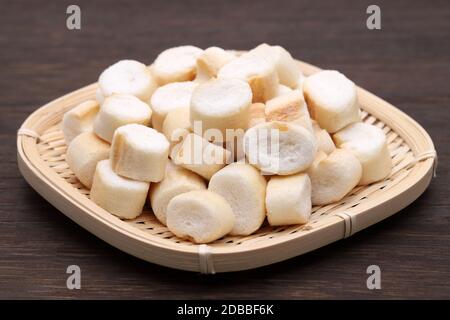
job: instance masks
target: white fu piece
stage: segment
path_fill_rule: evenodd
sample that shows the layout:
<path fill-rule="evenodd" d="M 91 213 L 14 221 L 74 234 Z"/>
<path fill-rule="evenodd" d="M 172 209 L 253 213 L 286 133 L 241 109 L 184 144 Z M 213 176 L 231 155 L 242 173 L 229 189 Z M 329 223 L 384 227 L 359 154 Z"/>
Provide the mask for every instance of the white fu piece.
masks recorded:
<path fill-rule="evenodd" d="M 340 200 L 356 186 L 360 180 L 362 173 L 362 168 L 360 163 L 350 150 L 343 149 L 337 149 L 327 156 L 324 152 L 319 152 L 315 160 L 307 172 L 311 180 L 312 188 L 312 205 L 326 205 Z"/>
<path fill-rule="evenodd" d="M 278 92 L 278 78 L 275 66 L 273 63 L 260 56 L 244 54 L 239 57 L 229 62 L 220 69 L 218 74 L 218 78 L 227 79 L 231 79 L 235 78 L 247 81 L 252 90 L 253 102 L 264 102 L 276 96 Z"/>
<path fill-rule="evenodd" d="M 158 220 L 165 225 L 167 224 L 166 215 L 168 204 L 172 198 L 180 194 L 196 190 L 206 190 L 206 183 L 204 179 L 195 173 L 182 167 L 176 165 L 169 161 L 166 170 L 165 177 L 161 182 L 152 184 L 150 188 L 149 197 L 149 201 L 153 211 Z"/>
<path fill-rule="evenodd" d="M 267 185 L 266 198 L 267 215 L 269 224 L 275 226 L 294 224 L 303 224 L 307 223 L 311 214 L 312 205 L 311 202 L 311 181 L 307 174 L 303 173 L 289 176 L 277 176 L 271 177 Z"/>
<path fill-rule="evenodd" d="M 308 110 L 301 91 L 297 90 L 290 90 L 289 92 L 274 98 L 266 102 L 265 114 L 266 116 L 266 121 L 283 121 L 302 126 L 310 132 L 313 133 L 312 124 Z"/>
<path fill-rule="evenodd" d="M 118 128 L 115 132 L 111 148 L 111 164 L 114 171 L 120 175 L 134 180 L 152 182 L 160 182 L 164 177 L 165 169 L 168 161 L 169 147 L 169 143 L 164 135 L 151 128 L 137 124 L 130 124 Z"/>
<path fill-rule="evenodd" d="M 300 126 L 286 122 L 275 121 L 277 122 L 268 122 L 257 125 L 247 130 L 244 137 L 244 151 L 250 164 L 254 165 L 266 174 L 288 175 L 300 172 L 306 169 L 310 166 L 314 159 L 317 149 L 314 137 L 309 131 Z"/>
<path fill-rule="evenodd" d="M 107 97 L 114 94 L 129 94 L 135 96 L 143 101 L 148 101 L 154 91 L 157 87 L 157 84 L 153 77 L 149 68 L 145 65 L 137 61 L 131 60 L 122 60 L 112 65 L 102 72 L 98 80 L 99 86 L 97 97 L 100 103 Z"/>
<path fill-rule="evenodd" d="M 360 121 L 359 108 L 357 97 L 357 91 L 354 83 L 339 72 L 332 70 L 325 70 L 312 75 L 307 78 L 303 85 L 303 90 L 310 113 L 311 117 L 317 121 L 320 127 L 326 130 L 330 133 L 334 133 L 351 123 Z"/>
<path fill-rule="evenodd" d="M 255 167 L 241 162 L 239 163 L 233 163 L 225 167 L 213 175 L 209 183 L 208 190 L 215 192 L 225 198 L 232 208 L 235 218 L 235 222 L 233 228 L 230 233 L 232 235 L 248 235 L 258 230 L 264 221 L 266 214 L 265 206 L 266 180 Z"/>
<path fill-rule="evenodd" d="M 194 46 L 180 46 L 165 50 L 158 55 L 152 66 L 152 72 L 160 86 L 172 82 L 178 82 L 195 80 L 196 72 L 196 65 L 197 59 L 203 52 L 203 50 Z"/>
<path fill-rule="evenodd" d="M 213 192 L 205 190 L 199 191 L 192 191 L 178 195 L 170 200 L 167 210 L 167 226 L 177 237 L 188 239 L 196 243 L 208 243 L 217 240 L 230 232 L 233 227 L 235 218 L 232 209 L 226 200 L 221 196 Z"/>
<path fill-rule="evenodd" d="M 99 108 L 99 103 L 95 100 L 88 100 L 79 104 L 75 107 L 64 114 L 62 122 L 62 129 L 66 143 L 69 144 L 75 137 L 84 132 L 91 131 L 93 130 L 93 122 L 98 112 Z"/>
<path fill-rule="evenodd" d="M 211 143 L 205 139 L 193 133 L 189 133 L 182 142 L 174 147 L 171 153 L 171 157 L 174 163 L 192 171 L 198 174 L 208 180 L 212 177 L 213 174 L 221 169 L 231 161 L 231 152 L 218 145 Z"/>
<path fill-rule="evenodd" d="M 141 124 L 146 126 L 149 125 L 152 114 L 152 111 L 148 105 L 132 95 L 114 94 L 105 99 L 94 122 L 94 132 L 101 138 L 109 142 L 112 142 L 113 136 L 116 129 L 127 124 Z"/>
<path fill-rule="evenodd" d="M 235 55 L 221 48 L 217 47 L 210 47 L 205 49 L 203 53 L 197 58 L 197 72 L 195 81 L 200 83 L 208 80 L 214 77 L 217 77 L 217 74 L 221 67 L 237 57 Z"/>
<path fill-rule="evenodd" d="M 96 166 L 99 161 L 109 158 L 110 150 L 110 144 L 99 138 L 92 132 L 84 132 L 73 139 L 69 145 L 66 154 L 66 160 L 70 168 L 81 183 L 88 188 L 91 188 Z"/>
<path fill-rule="evenodd" d="M 386 178 L 390 173 L 392 169 L 392 162 L 388 148 L 385 134 L 380 128 L 366 123 L 354 123 L 337 132 L 333 137 L 338 147 L 351 150 L 361 163 L 362 167 L 362 176 L 359 182 L 360 185 L 366 185 Z"/>
<path fill-rule="evenodd" d="M 95 203 L 110 213 L 124 219 L 133 219 L 141 214 L 145 203 L 150 183 L 146 182 L 132 180 L 116 174 L 112 169 L 110 160 L 102 160 L 97 165 L 91 191 L 90 196 Z"/>
<path fill-rule="evenodd" d="M 227 129 L 234 131 L 238 129 L 245 130 L 248 124 L 250 106 L 252 98 L 252 93 L 249 85 L 244 81 L 237 79 L 213 79 L 197 86 L 193 92 L 190 107 L 190 116 L 191 126 L 196 133 L 202 135 L 207 131 L 220 130 L 214 135 L 217 141 L 227 141 Z M 197 132 L 196 128 L 201 126 L 201 133 Z"/>
<path fill-rule="evenodd" d="M 169 112 L 179 108 L 189 108 L 190 106 L 191 96 L 197 84 L 191 81 L 184 82 L 176 82 L 167 84 L 160 87 L 155 91 L 150 100 L 150 105 L 153 111 L 152 118 L 152 125 L 154 129 L 161 131 L 164 120 Z"/>
<path fill-rule="evenodd" d="M 297 87 L 299 78 L 302 74 L 298 65 L 287 50 L 280 46 L 271 46 L 264 43 L 249 51 L 249 55 L 258 55 L 264 58 L 274 64 L 276 69 L 280 84 L 284 85 L 293 89 Z"/>

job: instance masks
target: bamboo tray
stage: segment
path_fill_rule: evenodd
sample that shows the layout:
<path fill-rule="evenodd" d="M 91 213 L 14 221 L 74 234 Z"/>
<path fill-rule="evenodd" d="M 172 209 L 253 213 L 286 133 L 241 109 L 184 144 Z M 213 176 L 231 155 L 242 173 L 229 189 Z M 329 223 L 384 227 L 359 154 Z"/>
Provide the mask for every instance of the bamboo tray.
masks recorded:
<path fill-rule="evenodd" d="M 428 186 L 432 177 L 436 154 L 431 138 L 423 128 L 411 118 L 388 103 L 363 89 L 358 88 L 363 121 L 381 127 L 386 134 L 394 167 L 391 175 L 383 181 L 356 188 L 342 200 L 334 204 L 314 207 L 309 224 L 278 227 L 264 226 L 254 234 L 245 237 L 227 236 L 207 245 L 198 245 L 179 239 L 157 221 L 149 208 L 145 208 L 144 213 L 134 220 L 121 220 L 99 207 L 89 199 L 89 191 L 77 180 L 65 161 L 66 146 L 60 127 L 63 114 L 81 102 L 95 97 L 97 84 L 92 84 L 53 101 L 33 112 L 21 126 L 17 136 L 18 162 L 21 173 L 31 186 L 63 213 L 84 228 L 110 244 L 132 255 L 150 262 L 177 269 L 209 273 L 245 270 L 275 263 L 316 249 L 351 235 L 394 214 L 415 200 Z M 320 69 L 306 63 L 297 62 L 304 74 L 309 75 Z"/>

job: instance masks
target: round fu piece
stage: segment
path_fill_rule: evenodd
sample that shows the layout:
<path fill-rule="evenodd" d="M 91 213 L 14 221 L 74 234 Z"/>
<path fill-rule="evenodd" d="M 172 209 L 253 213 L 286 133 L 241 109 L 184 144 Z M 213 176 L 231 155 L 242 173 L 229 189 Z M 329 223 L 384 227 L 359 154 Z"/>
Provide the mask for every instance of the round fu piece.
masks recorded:
<path fill-rule="evenodd" d="M 310 166 L 314 159 L 317 149 L 314 136 L 306 129 L 300 126 L 286 122 L 275 121 L 259 124 L 247 130 L 244 137 L 244 151 L 250 164 L 254 165 L 266 174 L 290 175 L 305 170 Z"/>
<path fill-rule="evenodd" d="M 290 91 L 282 95 L 276 97 L 266 102 L 265 114 L 267 122 L 278 121 L 288 122 L 292 124 L 300 125 L 312 133 L 313 133 L 311 119 L 301 91 L 299 90 L 290 90 Z"/>
<path fill-rule="evenodd" d="M 93 127 L 93 122 L 97 114 L 99 109 L 99 103 L 95 100 L 88 100 L 81 103 L 74 108 L 65 113 L 63 117 L 62 126 L 62 130 L 67 144 L 69 144 L 75 137 L 83 132 L 92 131 Z"/>
<path fill-rule="evenodd" d="M 70 143 L 66 153 L 66 160 L 74 174 L 82 184 L 88 188 L 91 188 L 96 166 L 99 161 L 109 158 L 110 150 L 110 144 L 99 138 L 92 132 L 84 132 L 75 137 Z"/>
<path fill-rule="evenodd" d="M 203 53 L 197 58 L 197 73 L 195 81 L 200 83 L 208 80 L 211 78 L 216 77 L 218 72 L 221 68 L 223 66 L 232 60 L 236 58 L 233 54 L 221 48 L 217 47 L 210 47 L 205 49 Z"/>
<path fill-rule="evenodd" d="M 264 43 L 249 51 L 249 55 L 259 55 L 275 64 L 275 67 L 278 75 L 279 81 L 281 84 L 291 88 L 296 88 L 297 82 L 301 72 L 296 61 L 295 61 L 287 50 L 280 46 L 271 46 Z"/>
<path fill-rule="evenodd" d="M 266 197 L 267 216 L 269 224 L 273 226 L 296 224 L 303 224 L 307 222 L 310 216 L 312 207 L 311 202 L 311 181 L 307 174 L 303 173 L 299 173 L 299 174 L 287 176 L 275 176 L 270 179 L 267 186 Z"/>
<path fill-rule="evenodd" d="M 190 132 L 184 139 L 184 140 L 173 147 L 171 153 L 171 158 L 175 164 L 179 165 L 198 174 L 209 181 L 213 174 L 227 165 L 231 160 L 231 152 L 223 147 L 210 142 L 200 136 Z"/>
<path fill-rule="evenodd" d="M 181 194 L 171 199 L 167 209 L 167 227 L 178 237 L 188 239 L 196 243 L 208 243 L 217 240 L 230 232 L 233 227 L 235 218 L 232 209 L 226 200 L 221 196 L 211 191 L 203 190 L 198 190 Z"/>
<path fill-rule="evenodd" d="M 218 73 L 218 79 L 231 79 L 235 78 L 247 81 L 251 88 L 252 92 L 252 98 L 253 102 L 263 102 L 263 103 L 277 95 L 279 82 L 275 65 L 272 60 L 268 60 L 258 55 L 245 54 L 231 61 L 223 66 Z"/>
<path fill-rule="evenodd" d="M 153 92 L 156 88 L 157 84 L 152 75 L 150 70 L 146 65 L 134 60 L 122 60 L 112 65 L 102 72 L 99 78 L 99 89 L 97 93 L 97 98 L 100 102 L 107 97 L 114 94 L 129 94 L 135 96 L 143 101 L 147 101 L 151 96 Z"/>
<path fill-rule="evenodd" d="M 208 189 L 221 195 L 226 199 L 231 206 L 235 217 L 235 223 L 231 233 L 233 235 L 248 235 L 259 229 L 265 219 L 266 213 L 264 200 L 266 191 L 266 180 L 255 167 L 242 162 L 240 163 L 233 163 L 216 172 L 212 177 L 209 183 Z"/>
<path fill-rule="evenodd" d="M 385 133 L 379 128 L 372 125 L 360 122 L 352 124 L 337 132 L 333 137 L 338 147 L 351 150 L 361 163 L 363 172 L 359 184 L 364 185 L 372 183 L 383 179 L 388 176 L 392 169 L 392 162 L 388 148 Z"/>
<path fill-rule="evenodd" d="M 194 46 L 180 46 L 178 47 L 170 48 L 160 53 L 154 62 L 152 69 L 154 75 L 159 85 L 163 85 L 172 82 L 190 81 L 194 79 L 196 75 L 196 65 L 197 59 L 203 52 L 203 50 Z"/>
<path fill-rule="evenodd" d="M 110 160 L 102 160 L 97 165 L 90 195 L 91 199 L 98 205 L 110 213 L 125 219 L 131 219 L 135 218 L 141 214 L 145 203 L 150 184 L 146 182 L 132 180 L 121 176 L 115 173 L 112 169 Z"/>
<path fill-rule="evenodd" d="M 310 113 L 311 117 L 317 121 L 320 127 L 326 130 L 330 133 L 336 132 L 351 123 L 360 121 L 359 108 L 357 100 L 357 92 L 355 84 L 342 74 L 337 71 L 331 70 L 324 70 L 308 77 L 303 84 L 303 90 Z"/>
<path fill-rule="evenodd" d="M 317 156 L 313 163 L 307 172 L 311 180 L 312 188 L 312 205 L 326 205 L 340 200 L 356 186 L 360 180 L 362 172 L 361 164 L 351 151 L 338 148 L 328 155 L 321 151 L 319 151 Z"/>
<path fill-rule="evenodd" d="M 179 108 L 189 108 L 192 94 L 197 84 L 190 81 L 184 82 L 176 82 L 167 84 L 160 87 L 155 91 L 150 100 L 150 105 L 153 111 L 152 118 L 152 127 L 160 132 L 162 129 L 163 123 L 168 113 Z"/>
<path fill-rule="evenodd" d="M 164 177 L 165 169 L 168 159 L 169 147 L 169 143 L 164 135 L 151 128 L 142 125 L 134 124 L 130 124 L 118 128 L 115 132 L 111 148 L 111 162 L 113 170 L 118 174 L 131 179 L 150 182 L 160 182 Z"/>
<path fill-rule="evenodd" d="M 195 128 L 201 128 L 201 136 L 208 130 L 218 130 L 217 141 L 226 141 L 227 130 L 246 129 L 249 119 L 249 112 L 252 99 L 252 93 L 249 85 L 245 81 L 237 79 L 213 79 L 197 86 L 192 95 L 190 113 L 191 126 L 195 132 L 200 131 Z"/>
<path fill-rule="evenodd" d="M 172 198 L 180 194 L 195 190 L 206 190 L 206 183 L 204 179 L 195 173 L 180 166 L 178 166 L 169 161 L 166 170 L 165 177 L 161 182 L 153 184 L 151 186 L 149 194 L 149 200 L 153 211 L 158 220 L 165 225 L 167 224 L 166 217 L 167 208 L 168 204 Z"/>
<path fill-rule="evenodd" d="M 95 133 L 101 138 L 111 143 L 112 141 L 115 130 L 123 125 L 136 123 L 137 124 L 148 125 L 152 115 L 152 111 L 148 105 L 132 95 L 119 94 L 115 94 L 105 99 L 95 120 L 93 128 Z"/>

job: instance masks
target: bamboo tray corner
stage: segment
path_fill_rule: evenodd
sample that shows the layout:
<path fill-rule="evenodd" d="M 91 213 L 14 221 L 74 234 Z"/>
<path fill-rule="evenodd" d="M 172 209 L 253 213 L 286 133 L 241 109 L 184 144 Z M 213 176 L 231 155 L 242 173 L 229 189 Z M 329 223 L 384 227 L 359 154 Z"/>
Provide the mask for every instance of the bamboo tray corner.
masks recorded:
<path fill-rule="evenodd" d="M 78 224 L 108 243 L 132 255 L 150 262 L 177 269 L 207 273 L 224 272 L 250 269 L 274 263 L 308 252 L 353 234 L 392 215 L 408 205 L 426 190 L 432 177 L 436 156 L 432 140 L 424 129 L 414 120 L 393 106 L 365 90 L 358 88 L 363 121 L 380 127 L 386 134 L 394 167 L 390 176 L 384 180 L 367 186 L 357 187 L 341 201 L 330 205 L 313 207 L 313 212 L 309 224 L 278 227 L 264 226 L 254 234 L 245 237 L 227 236 L 207 245 L 197 245 L 177 238 L 165 227 L 159 223 L 148 208 L 137 219 L 126 221 L 113 216 L 89 200 L 89 191 L 79 183 L 65 161 L 66 145 L 60 129 L 60 123 L 65 112 L 81 102 L 94 97 L 97 84 L 92 84 L 55 100 L 34 111 L 22 125 L 17 137 L 18 163 L 21 173 L 31 186 L 59 210 Z M 297 62 L 304 74 L 309 75 L 321 69 L 302 62 Z"/>

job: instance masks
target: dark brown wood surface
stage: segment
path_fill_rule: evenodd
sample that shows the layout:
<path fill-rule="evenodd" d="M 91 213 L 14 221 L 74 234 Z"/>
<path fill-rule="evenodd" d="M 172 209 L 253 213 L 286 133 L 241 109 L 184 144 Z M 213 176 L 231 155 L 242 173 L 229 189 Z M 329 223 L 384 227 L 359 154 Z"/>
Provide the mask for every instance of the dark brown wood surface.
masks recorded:
<path fill-rule="evenodd" d="M 0 11 L 0 298 L 252 298 L 310 299 L 318 298 L 450 298 L 450 194 L 449 190 L 450 62 L 450 3 L 446 1 L 376 1 L 382 12 L 382 30 L 371 31 L 366 28 L 366 8 L 372 1 L 190 1 L 75 1 L 82 9 L 82 30 L 70 32 L 66 27 L 66 11 L 69 1 L 3 1 Z M 132 58 L 150 63 L 161 50 L 173 46 L 189 43 L 204 48 L 215 45 L 227 48 L 248 49 L 262 42 L 282 45 L 296 57 L 324 68 L 338 69 L 361 86 L 389 101 L 418 121 L 431 135 L 439 155 L 438 176 L 418 200 L 394 216 L 349 238 L 291 260 L 251 271 L 207 276 L 172 270 L 142 261 L 123 253 L 98 239 L 67 218 L 38 195 L 22 178 L 17 168 L 15 131 L 32 111 L 55 98 L 95 81 L 102 70 L 119 59 Z M 66 267 L 73 264 L 80 265 L 82 273 L 82 290 L 66 289 Z M 382 290 L 368 290 L 366 268 L 371 264 L 381 266 Z"/>

